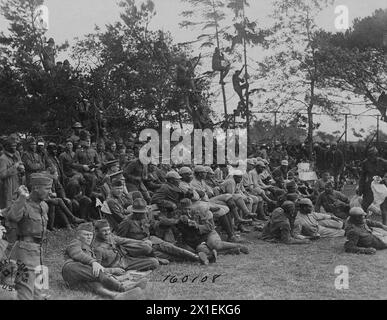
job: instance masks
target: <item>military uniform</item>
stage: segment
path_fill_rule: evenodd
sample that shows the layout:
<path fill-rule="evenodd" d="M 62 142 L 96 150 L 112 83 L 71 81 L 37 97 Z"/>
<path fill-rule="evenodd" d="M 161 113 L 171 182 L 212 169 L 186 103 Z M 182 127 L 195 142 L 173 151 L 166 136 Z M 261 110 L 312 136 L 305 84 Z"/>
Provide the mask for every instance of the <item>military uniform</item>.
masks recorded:
<path fill-rule="evenodd" d="M 364 224 L 360 225 L 356 225 L 349 220 L 346 226 L 345 230 L 345 234 L 347 238 L 347 242 L 345 244 L 345 251 L 349 253 L 365 253 L 367 248 L 373 248 L 379 250 L 387 249 L 387 244 L 378 237 L 373 235 L 372 228 L 381 228 L 385 227 L 380 223 L 370 220 L 365 220 Z"/>
<path fill-rule="evenodd" d="M 189 260 L 192 261 L 199 261 L 199 257 L 196 255 L 188 251 L 175 246 L 173 244 L 166 242 L 159 238 L 151 235 L 150 231 L 151 229 L 151 225 L 154 226 L 154 221 L 150 221 L 144 213 L 144 218 L 140 220 L 137 220 L 132 217 L 126 217 L 124 221 L 119 225 L 117 233 L 119 236 L 139 240 L 150 240 L 152 243 L 153 253 L 156 257 L 173 261 Z M 133 211 L 135 212 L 135 208 L 137 198 L 133 207 Z"/>
<path fill-rule="evenodd" d="M 130 199 L 122 197 L 116 197 L 112 195 L 106 200 L 106 202 L 110 210 L 111 214 L 107 214 L 106 217 L 113 231 L 115 231 L 120 223 L 122 222 L 129 213 L 130 212 L 125 209 L 126 208 L 132 204 L 130 200 Z"/>
<path fill-rule="evenodd" d="M 91 283 L 99 282 L 106 288 L 113 291 L 123 292 L 122 284 L 111 276 L 106 272 L 100 272 L 98 277 L 96 278 L 93 274 L 92 264 L 98 261 L 96 255 L 91 247 L 85 243 L 75 238 L 66 249 L 65 254 L 66 261 L 62 269 L 62 276 L 65 282 L 72 288 L 80 288 L 93 289 L 88 285 Z"/>
<path fill-rule="evenodd" d="M 46 165 L 42 156 L 35 152 L 30 151 L 26 151 L 23 153 L 22 160 L 23 162 L 25 167 L 27 186 L 30 186 L 30 175 L 34 173 L 38 173 L 43 171 L 46 169 Z"/>
<path fill-rule="evenodd" d="M 277 242 L 287 244 L 301 244 L 306 242 L 293 238 L 295 232 L 294 231 L 294 219 L 289 219 L 285 213 L 284 208 L 277 208 L 272 212 L 270 219 L 264 227 L 262 234 L 261 239 L 272 242 Z"/>
<path fill-rule="evenodd" d="M 121 268 L 127 271 L 130 270 L 144 271 L 156 269 L 159 264 L 156 258 L 149 257 L 152 252 L 152 247 L 144 242 L 115 236 L 111 236 L 109 240 L 105 241 L 97 237 L 94 242 L 93 245 L 97 260 L 104 268 Z"/>
<path fill-rule="evenodd" d="M 0 157 L 0 187 L 0 209 L 3 209 L 9 207 L 14 199 L 15 194 L 20 185 L 20 179 L 18 171 L 15 164 L 20 161 L 20 157 L 18 151 L 14 154 L 5 151 Z"/>
<path fill-rule="evenodd" d="M 18 299 L 23 300 L 42 299 L 42 291 L 35 286 L 36 274 L 36 268 L 43 265 L 43 253 L 42 244 L 46 237 L 46 232 L 48 217 L 48 205 L 44 202 L 39 203 L 23 198 L 19 198 L 11 207 L 7 219 L 17 224 L 18 240 L 13 247 L 10 258 L 15 261 L 24 264 L 28 270 L 25 278 L 17 277 L 15 281 L 15 285 L 17 292 Z"/>

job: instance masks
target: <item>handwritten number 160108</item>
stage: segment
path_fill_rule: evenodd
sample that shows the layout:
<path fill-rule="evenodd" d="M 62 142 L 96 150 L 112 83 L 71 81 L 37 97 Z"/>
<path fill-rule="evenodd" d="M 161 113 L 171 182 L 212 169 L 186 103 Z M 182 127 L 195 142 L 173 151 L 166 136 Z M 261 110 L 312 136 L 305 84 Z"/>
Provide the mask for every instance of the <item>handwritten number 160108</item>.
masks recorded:
<path fill-rule="evenodd" d="M 207 276 L 190 276 L 186 275 L 180 278 L 177 277 L 173 275 L 168 275 L 164 278 L 163 282 L 167 282 L 169 280 L 170 283 L 178 283 L 176 282 L 183 283 L 204 283 L 208 282 L 215 283 L 218 278 L 222 276 L 221 275 Z"/>

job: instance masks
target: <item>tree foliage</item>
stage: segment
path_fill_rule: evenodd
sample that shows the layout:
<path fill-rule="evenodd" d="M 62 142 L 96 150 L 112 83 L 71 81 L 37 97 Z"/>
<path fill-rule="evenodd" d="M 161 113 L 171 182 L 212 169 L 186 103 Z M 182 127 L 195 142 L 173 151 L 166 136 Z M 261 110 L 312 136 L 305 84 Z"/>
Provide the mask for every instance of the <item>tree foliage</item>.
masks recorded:
<path fill-rule="evenodd" d="M 383 41 L 384 37 L 387 36 L 387 9 L 378 9 L 371 16 L 360 19 L 356 19 L 352 28 L 343 33 L 333 33 L 322 32 L 320 35 L 320 52 L 318 58 L 323 67 L 322 69 L 325 75 L 326 83 L 339 89 L 344 95 L 348 95 L 350 100 L 355 100 L 360 101 L 363 97 L 363 104 L 371 108 L 376 108 L 381 113 L 383 121 L 387 121 L 386 112 L 387 106 L 387 102 L 380 99 L 383 92 L 387 90 L 387 45 Z"/>

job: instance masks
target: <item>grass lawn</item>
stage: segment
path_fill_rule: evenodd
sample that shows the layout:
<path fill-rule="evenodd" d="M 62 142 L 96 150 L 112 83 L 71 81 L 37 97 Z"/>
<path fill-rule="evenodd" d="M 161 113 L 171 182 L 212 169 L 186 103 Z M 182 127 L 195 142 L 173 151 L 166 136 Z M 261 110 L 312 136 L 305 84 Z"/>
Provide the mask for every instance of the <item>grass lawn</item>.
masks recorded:
<path fill-rule="evenodd" d="M 196 264 L 173 264 L 161 267 L 152 273 L 146 292 L 148 298 L 154 300 L 185 300 L 218 299 L 239 300 L 280 299 L 387 299 L 387 251 L 380 251 L 373 256 L 350 254 L 345 253 L 343 246 L 346 239 L 319 240 L 308 245 L 294 246 L 267 243 L 257 239 L 258 232 L 249 234 L 248 239 L 253 243 L 248 245 L 250 250 L 250 255 L 230 256 L 219 256 L 218 262 L 207 267 Z M 50 234 L 47 249 L 45 255 L 45 262 L 49 269 L 51 299 L 70 300 L 81 300 L 100 299 L 89 293 L 68 290 L 64 285 L 61 275 L 61 269 L 64 249 L 72 238 L 73 233 L 62 231 Z M 349 270 L 349 290 L 335 290 L 335 268 L 341 265 L 347 266 Z M 0 289 L 0 299 L 10 298 L 11 294 L 5 294 Z M 178 282 L 172 283 L 168 280 L 174 275 Z M 212 280 L 214 275 L 220 275 L 213 284 Z M 206 282 L 201 283 L 205 276 L 209 277 Z M 168 275 L 172 275 L 167 281 L 163 281 Z"/>
<path fill-rule="evenodd" d="M 369 256 L 346 254 L 343 249 L 345 239 L 321 240 L 308 245 L 294 246 L 267 243 L 257 239 L 258 232 L 249 235 L 249 239 L 254 243 L 249 245 L 250 255 L 230 256 L 220 256 L 217 263 L 208 267 L 190 264 L 173 264 L 161 267 L 152 274 L 146 293 L 149 299 L 166 300 L 172 299 L 183 300 L 218 299 L 242 300 L 277 299 L 387 299 L 387 252 L 380 251 L 374 256 Z M 72 233 L 58 232 L 50 235 L 47 250 L 45 256 L 45 262 L 49 269 L 51 299 L 70 300 L 89 300 L 98 298 L 89 293 L 68 290 L 65 286 L 60 273 L 63 260 L 63 250 L 72 237 Z M 340 265 L 346 265 L 349 270 L 349 289 L 342 291 L 336 290 L 334 285 L 336 277 L 335 268 Z M 0 299 L 10 298 L 10 294 L 0 291 Z M 168 280 L 174 275 L 179 280 L 173 284 Z M 207 275 L 209 279 L 203 283 L 199 282 Z M 212 278 L 216 275 L 220 275 L 213 284 Z M 168 275 L 172 275 L 167 281 L 163 281 Z M 193 283 L 193 278 L 199 276 Z M 187 274 L 188 278 L 183 279 Z"/>

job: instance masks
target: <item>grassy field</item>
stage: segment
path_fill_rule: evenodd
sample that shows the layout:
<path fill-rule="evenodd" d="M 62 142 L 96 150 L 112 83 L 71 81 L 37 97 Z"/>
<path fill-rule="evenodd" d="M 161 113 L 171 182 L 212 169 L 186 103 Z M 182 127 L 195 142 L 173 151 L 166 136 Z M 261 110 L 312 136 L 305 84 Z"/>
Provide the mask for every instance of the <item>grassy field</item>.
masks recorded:
<path fill-rule="evenodd" d="M 146 294 L 149 299 L 166 300 L 174 299 L 183 300 L 218 299 L 245 300 L 274 299 L 387 299 L 387 252 L 380 251 L 374 256 L 365 256 L 348 254 L 344 253 L 343 246 L 345 239 L 323 240 L 306 245 L 298 246 L 290 246 L 266 243 L 257 239 L 258 233 L 253 233 L 248 236 L 252 243 L 249 247 L 251 251 L 249 255 L 231 256 L 220 256 L 217 264 L 206 266 L 187 264 L 173 264 L 161 267 L 151 275 Z M 72 237 L 71 233 L 59 232 L 50 235 L 47 249 L 45 262 L 50 271 L 50 291 L 51 299 L 70 300 L 86 300 L 98 298 L 89 293 L 68 290 L 65 286 L 60 272 L 63 261 L 63 250 Z M 342 291 L 336 290 L 334 285 L 336 276 L 335 268 L 340 265 L 346 265 L 349 270 L 349 289 Z M 0 293 L 0 299 L 11 298 L 10 294 Z M 177 282 L 173 283 L 169 281 L 172 276 L 176 276 Z M 214 275 L 221 275 L 213 283 L 212 279 Z M 209 279 L 201 284 L 200 280 L 204 280 L 206 275 Z M 162 281 L 171 274 L 167 281 Z"/>
<path fill-rule="evenodd" d="M 387 299 L 387 251 L 380 251 L 374 256 L 350 254 L 345 253 L 343 246 L 346 239 L 319 240 L 308 245 L 296 246 L 290 246 L 268 243 L 258 240 L 258 231 L 250 234 L 248 238 L 252 243 L 248 245 L 250 251 L 250 255 L 230 256 L 220 256 L 217 263 L 207 267 L 196 264 L 173 264 L 161 267 L 152 273 L 146 292 L 147 299 L 156 300 L 199 300 L 203 299 L 230 300 L 311 299 Z M 74 235 L 70 232 L 62 231 L 50 234 L 47 248 L 45 254 L 45 262 L 49 269 L 51 299 L 58 300 L 81 300 L 100 299 L 89 293 L 69 290 L 65 287 L 61 274 L 61 267 L 64 261 L 63 254 L 65 248 Z M 349 290 L 336 290 L 335 285 L 335 268 L 340 265 L 349 267 Z M 11 299 L 13 295 L 0 290 L 0 299 Z M 213 276 L 219 276 L 214 283 Z M 169 274 L 168 280 L 164 281 Z"/>

